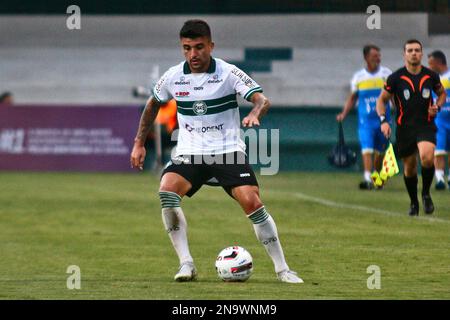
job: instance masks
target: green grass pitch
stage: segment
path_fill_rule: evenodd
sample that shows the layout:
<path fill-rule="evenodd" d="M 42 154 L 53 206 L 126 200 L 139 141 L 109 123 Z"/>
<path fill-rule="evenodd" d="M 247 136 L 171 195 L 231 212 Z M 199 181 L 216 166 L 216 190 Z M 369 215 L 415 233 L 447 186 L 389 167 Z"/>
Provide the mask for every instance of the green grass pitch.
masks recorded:
<path fill-rule="evenodd" d="M 431 217 L 426 217 L 421 210 L 419 218 L 409 218 L 406 213 L 409 203 L 401 175 L 394 177 L 383 191 L 358 191 L 359 174 L 289 173 L 259 177 L 263 202 L 276 221 L 288 264 L 304 279 L 305 283 L 300 285 L 280 283 L 276 279 L 272 264 L 263 247 L 256 239 L 252 226 L 239 207 L 221 188 L 204 187 L 192 198 L 183 199 L 182 205 L 188 221 L 190 246 L 200 277 L 194 283 L 177 283 L 172 280 L 178 266 L 178 261 L 163 227 L 157 194 L 158 178 L 147 172 L 142 174 L 18 173 L 0 173 L 0 299 L 450 299 L 450 192 L 432 192 L 437 212 Z M 215 257 L 222 248 L 236 244 L 243 246 L 253 255 L 255 272 L 246 283 L 223 283 L 217 277 L 214 266 Z M 66 288 L 67 268 L 72 264 L 81 268 L 81 290 L 70 290 Z M 381 269 L 381 289 L 367 289 L 367 268 L 375 264 Z"/>

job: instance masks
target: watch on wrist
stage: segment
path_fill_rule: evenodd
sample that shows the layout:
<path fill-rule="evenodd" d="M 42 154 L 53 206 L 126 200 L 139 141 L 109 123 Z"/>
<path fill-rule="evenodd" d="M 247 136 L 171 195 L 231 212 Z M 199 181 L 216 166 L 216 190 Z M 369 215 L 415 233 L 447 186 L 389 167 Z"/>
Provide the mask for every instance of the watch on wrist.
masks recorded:
<path fill-rule="evenodd" d="M 387 120 L 385 115 L 380 115 L 379 118 L 380 118 L 380 122 L 381 124 L 386 123 L 387 123 Z"/>

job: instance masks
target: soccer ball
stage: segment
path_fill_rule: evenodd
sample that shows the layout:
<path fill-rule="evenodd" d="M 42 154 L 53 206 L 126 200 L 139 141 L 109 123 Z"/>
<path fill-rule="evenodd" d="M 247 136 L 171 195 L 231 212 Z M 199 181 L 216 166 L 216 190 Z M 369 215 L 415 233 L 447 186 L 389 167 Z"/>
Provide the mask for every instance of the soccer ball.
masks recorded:
<path fill-rule="evenodd" d="M 223 281 L 230 282 L 242 282 L 248 280 L 252 273 L 253 269 L 253 262 L 252 257 L 249 252 L 245 249 L 241 247 L 237 246 L 232 246 L 224 249 L 220 252 L 216 259 L 215 265 L 218 275 Z"/>

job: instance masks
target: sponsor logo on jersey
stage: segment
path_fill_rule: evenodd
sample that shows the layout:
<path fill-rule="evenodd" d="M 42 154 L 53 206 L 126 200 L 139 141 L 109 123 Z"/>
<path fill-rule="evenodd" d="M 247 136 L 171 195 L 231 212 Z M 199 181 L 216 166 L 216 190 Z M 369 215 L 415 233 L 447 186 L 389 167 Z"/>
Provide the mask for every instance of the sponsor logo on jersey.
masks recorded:
<path fill-rule="evenodd" d="M 176 92 L 175 95 L 177 97 L 184 97 L 189 96 L 190 93 L 188 92 L 183 92 L 179 91 L 181 92 Z"/>
<path fill-rule="evenodd" d="M 410 96 L 410 93 L 408 89 L 406 89 L 403 91 L 404 97 L 406 100 L 409 100 Z"/>
<path fill-rule="evenodd" d="M 193 110 L 196 115 L 202 115 L 206 114 L 207 110 L 207 106 L 205 102 L 203 101 L 197 101 L 193 103 Z"/>
<path fill-rule="evenodd" d="M 201 86 L 197 87 L 194 87 L 194 90 L 201 90 L 205 89 Z"/>
<path fill-rule="evenodd" d="M 422 94 L 423 98 L 428 99 L 430 96 L 430 89 L 426 88 L 425 87 L 422 91 Z"/>
<path fill-rule="evenodd" d="M 195 131 L 198 133 L 216 132 L 219 131 L 223 130 L 223 127 L 224 123 L 218 124 L 220 125 L 205 126 L 196 128 L 186 123 L 185 125 L 185 129 L 189 132 Z"/>
<path fill-rule="evenodd" d="M 251 176 L 250 173 L 242 173 L 241 172 L 240 177 L 250 177 Z"/>
<path fill-rule="evenodd" d="M 223 79 L 219 79 L 218 77 L 219 77 L 218 75 L 214 75 L 212 80 L 208 80 L 207 83 L 218 83 L 223 82 Z"/>
<path fill-rule="evenodd" d="M 237 68 L 235 68 L 230 72 L 233 74 L 237 76 L 244 84 L 250 88 L 252 88 L 256 87 L 256 85 L 253 80 L 249 77 L 241 70 Z"/>
<path fill-rule="evenodd" d="M 183 76 L 181 76 L 179 80 L 180 81 L 175 81 L 174 84 L 177 85 L 189 85 L 190 83 L 190 81 L 185 81 L 185 77 Z"/>
<path fill-rule="evenodd" d="M 155 87 L 155 91 L 158 95 L 161 91 L 161 89 L 167 78 L 166 77 L 162 77 L 158 82 Z"/>

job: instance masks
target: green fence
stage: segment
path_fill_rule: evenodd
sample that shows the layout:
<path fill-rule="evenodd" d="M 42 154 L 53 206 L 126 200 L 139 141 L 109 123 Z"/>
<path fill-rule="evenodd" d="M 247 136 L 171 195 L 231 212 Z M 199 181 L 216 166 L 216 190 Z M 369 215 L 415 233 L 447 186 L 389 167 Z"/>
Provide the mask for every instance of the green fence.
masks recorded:
<path fill-rule="evenodd" d="M 280 171 L 302 170 L 311 171 L 359 171 L 361 167 L 360 150 L 357 133 L 357 116 L 355 110 L 348 115 L 343 124 L 346 144 L 357 154 L 358 161 L 354 166 L 344 169 L 338 169 L 330 165 L 327 158 L 334 145 L 336 145 L 338 137 L 338 126 L 336 120 L 336 115 L 340 112 L 341 108 L 321 107 L 273 107 L 262 120 L 261 129 L 279 129 Z M 241 117 L 245 115 L 249 112 L 250 108 L 241 108 Z"/>

